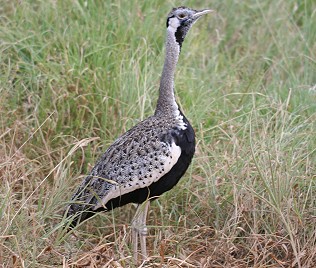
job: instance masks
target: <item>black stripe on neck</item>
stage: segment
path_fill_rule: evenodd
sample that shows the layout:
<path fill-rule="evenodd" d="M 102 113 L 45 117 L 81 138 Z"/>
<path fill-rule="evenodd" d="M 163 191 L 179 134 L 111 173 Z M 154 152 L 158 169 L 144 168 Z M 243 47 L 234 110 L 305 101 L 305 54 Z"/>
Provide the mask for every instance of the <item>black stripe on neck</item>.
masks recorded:
<path fill-rule="evenodd" d="M 185 32 L 183 28 L 184 27 L 180 25 L 177 29 L 177 31 L 175 33 L 176 41 L 179 45 L 180 46 L 180 50 L 181 50 L 182 44 L 184 40 L 185 35 L 184 32 Z M 170 19 L 175 17 L 174 15 L 172 16 L 167 18 L 166 25 L 167 29 L 169 26 L 169 21 Z"/>
<path fill-rule="evenodd" d="M 176 41 L 179 45 L 180 46 L 180 50 L 181 50 L 182 44 L 184 40 L 184 36 L 183 32 L 181 28 L 183 27 L 181 26 L 180 25 L 177 29 L 177 31 L 175 33 Z"/>

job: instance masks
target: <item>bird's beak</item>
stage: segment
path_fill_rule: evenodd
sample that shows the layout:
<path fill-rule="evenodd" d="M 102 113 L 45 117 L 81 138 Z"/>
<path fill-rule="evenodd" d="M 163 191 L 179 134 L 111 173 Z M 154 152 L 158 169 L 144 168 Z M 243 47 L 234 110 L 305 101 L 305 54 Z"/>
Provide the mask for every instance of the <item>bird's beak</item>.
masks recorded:
<path fill-rule="evenodd" d="M 202 15 L 207 14 L 215 11 L 210 9 L 209 9 L 206 9 L 198 11 L 193 15 L 193 19 L 195 20 L 201 17 Z"/>

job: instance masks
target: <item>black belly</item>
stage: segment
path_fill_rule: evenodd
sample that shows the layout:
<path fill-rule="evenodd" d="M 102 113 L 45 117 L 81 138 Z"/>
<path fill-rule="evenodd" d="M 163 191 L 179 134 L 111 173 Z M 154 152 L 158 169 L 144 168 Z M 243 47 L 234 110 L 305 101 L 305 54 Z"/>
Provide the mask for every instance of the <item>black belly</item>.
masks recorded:
<path fill-rule="evenodd" d="M 110 200 L 105 206 L 108 210 L 116 208 L 124 205 L 130 203 L 136 203 L 140 204 L 149 199 L 153 200 L 153 199 L 158 197 L 165 192 L 170 190 L 175 186 L 186 171 L 190 164 L 195 151 L 195 137 L 194 130 L 185 117 L 184 116 L 184 120 L 188 127 L 184 130 L 178 130 L 176 136 L 172 136 L 175 142 L 181 149 L 181 154 L 178 160 L 168 173 L 167 173 L 157 181 L 153 183 L 148 187 L 135 190 L 131 192 Z M 97 210 L 100 211 L 105 209 L 103 207 Z"/>

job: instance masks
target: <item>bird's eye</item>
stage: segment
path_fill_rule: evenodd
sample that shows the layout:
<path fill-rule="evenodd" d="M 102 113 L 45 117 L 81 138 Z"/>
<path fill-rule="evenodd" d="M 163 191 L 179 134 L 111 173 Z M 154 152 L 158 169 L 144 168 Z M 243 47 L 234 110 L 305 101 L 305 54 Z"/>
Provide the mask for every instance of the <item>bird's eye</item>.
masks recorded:
<path fill-rule="evenodd" d="M 182 19 L 186 17 L 186 14 L 182 13 L 181 13 L 177 16 L 181 19 Z"/>

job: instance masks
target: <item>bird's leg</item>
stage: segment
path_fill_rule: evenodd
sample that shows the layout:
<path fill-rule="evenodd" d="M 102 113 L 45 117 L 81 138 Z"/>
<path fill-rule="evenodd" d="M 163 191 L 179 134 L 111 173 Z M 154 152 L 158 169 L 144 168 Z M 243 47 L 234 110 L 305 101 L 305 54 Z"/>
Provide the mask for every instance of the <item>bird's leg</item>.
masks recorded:
<path fill-rule="evenodd" d="M 138 246 L 138 234 L 137 230 L 135 226 L 136 224 L 135 219 L 136 221 L 135 216 L 137 215 L 135 215 L 132 221 L 132 239 L 133 251 L 134 261 L 137 263 Z"/>
<path fill-rule="evenodd" d="M 145 201 L 144 207 L 141 217 L 142 215 L 142 228 L 140 232 L 139 233 L 140 239 L 141 251 L 142 257 L 144 260 L 147 259 L 146 239 L 147 234 L 148 230 L 147 231 L 146 221 L 148 210 L 150 203 L 150 201 Z"/>
<path fill-rule="evenodd" d="M 141 250 L 142 260 L 146 260 L 147 256 L 146 243 L 146 237 L 147 233 L 146 220 L 148 210 L 150 203 L 150 201 L 145 201 L 145 203 L 138 206 L 134 217 L 132 221 L 132 235 L 133 251 L 134 259 L 137 263 L 137 258 L 138 254 L 137 249 L 138 251 L 138 235 L 140 239 Z"/>

